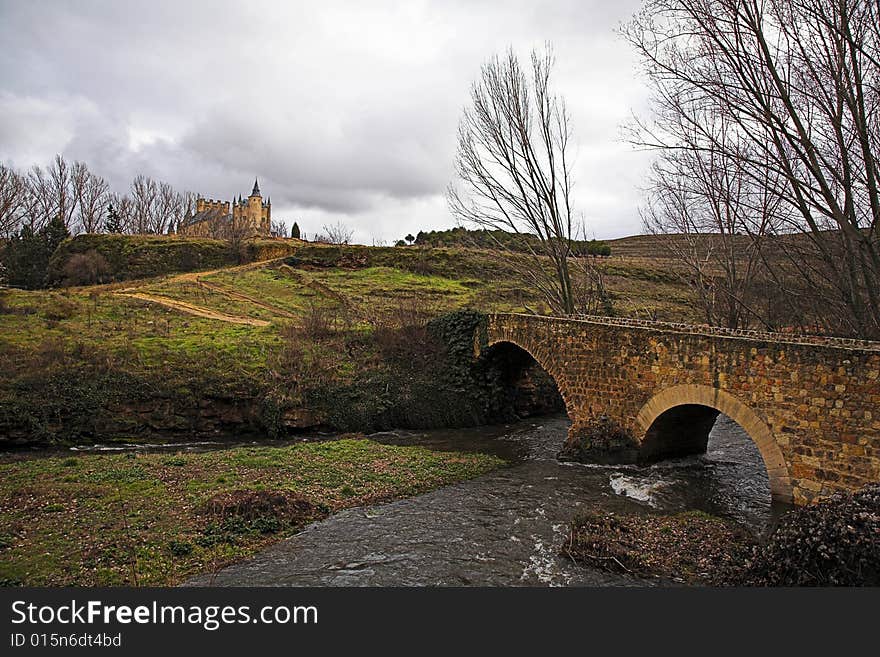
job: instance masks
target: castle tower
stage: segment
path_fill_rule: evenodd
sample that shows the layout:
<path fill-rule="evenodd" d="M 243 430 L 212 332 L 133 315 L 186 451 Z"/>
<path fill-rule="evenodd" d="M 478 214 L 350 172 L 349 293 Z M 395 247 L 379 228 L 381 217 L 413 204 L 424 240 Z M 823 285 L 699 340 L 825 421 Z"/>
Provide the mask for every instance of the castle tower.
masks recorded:
<path fill-rule="evenodd" d="M 259 229 L 261 225 L 263 203 L 257 179 L 255 178 L 254 186 L 251 194 L 247 200 L 247 219 L 250 226 L 255 229 Z"/>

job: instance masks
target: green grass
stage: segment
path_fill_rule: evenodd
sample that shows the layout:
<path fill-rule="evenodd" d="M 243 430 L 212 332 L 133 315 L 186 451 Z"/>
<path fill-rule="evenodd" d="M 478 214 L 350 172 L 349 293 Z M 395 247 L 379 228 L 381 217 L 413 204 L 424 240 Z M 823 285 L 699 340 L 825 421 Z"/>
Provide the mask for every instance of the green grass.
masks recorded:
<path fill-rule="evenodd" d="M 51 284 L 63 283 L 66 277 L 65 266 L 73 255 L 94 251 L 102 256 L 108 268 L 105 280 L 120 281 L 163 275 L 173 273 L 215 269 L 247 262 L 259 261 L 286 256 L 296 252 L 302 244 L 298 241 L 279 239 L 258 239 L 246 241 L 240 248 L 234 248 L 227 241 L 205 238 L 182 237 L 170 235 L 139 235 L 83 234 L 63 242 L 53 255 L 49 265 L 48 279 Z"/>
<path fill-rule="evenodd" d="M 137 291 L 148 294 L 180 301 L 228 315 L 267 320 L 271 320 L 274 316 L 272 312 L 258 305 L 231 297 L 222 292 L 204 287 L 193 281 L 176 281 L 170 280 L 147 286 Z"/>
<path fill-rule="evenodd" d="M 0 582 L 33 586 L 88 585 L 172 585 L 198 573 L 209 572 L 254 553 L 266 545 L 300 529 L 269 516 L 237 524 L 213 519 L 204 512 L 204 503 L 214 495 L 236 491 L 281 491 L 329 511 L 408 496 L 478 475 L 502 465 L 502 461 L 488 455 L 433 452 L 425 448 L 384 446 L 361 438 L 283 447 L 247 447 L 199 453 L 90 455 L 75 457 L 52 457 L 0 462 Z"/>
<path fill-rule="evenodd" d="M 173 363 L 176 354 L 200 356 L 215 350 L 239 355 L 251 366 L 265 365 L 265 354 L 273 347 L 279 326 L 288 321 L 282 313 L 200 286 L 191 280 L 168 277 L 133 286 L 137 291 L 186 302 L 225 314 L 272 321 L 269 330 L 201 318 L 149 302 L 120 296 L 121 285 L 34 292 L 8 291 L 3 294 L 7 312 L 0 312 L 0 350 L 10 347 L 35 348 L 47 340 L 77 341 L 114 350 L 134 348 L 149 363 L 166 351 Z M 506 275 L 498 274 L 500 255 L 479 251 L 440 249 L 373 249 L 352 246 L 367 253 L 366 267 L 293 269 L 293 277 L 273 265 L 244 271 L 226 270 L 207 276 L 203 279 L 257 299 L 284 312 L 302 316 L 312 305 L 338 306 L 340 298 L 348 304 L 355 320 L 391 313 L 404 304 L 416 302 L 426 311 L 437 314 L 469 306 L 486 311 L 521 311 L 541 305 L 536 294 Z M 661 263 L 654 267 L 612 259 L 601 261 L 609 290 L 620 314 L 642 316 L 653 313 L 663 319 L 694 319 L 691 293 Z M 313 260 L 316 254 L 340 254 L 339 248 L 306 246 Z M 426 272 L 419 274 L 408 269 L 420 257 Z"/>
<path fill-rule="evenodd" d="M 248 430 L 276 430 L 278 400 L 289 411 L 292 404 L 306 403 L 308 386 L 330 390 L 360 379 L 379 381 L 384 364 L 370 337 L 375 327 L 387 327 L 464 308 L 501 312 L 546 311 L 540 297 L 513 276 L 505 254 L 465 249 L 379 248 L 308 245 L 299 247 L 296 256 L 247 268 L 226 268 L 199 276 L 204 282 L 220 286 L 219 290 L 199 286 L 194 275 L 168 275 L 130 283 L 29 292 L 14 290 L 0 291 L 0 412 L 0 442 L 8 431 L 27 441 L 29 434 L 48 441 L 111 440 L 121 435 L 149 440 L 142 418 L 124 408 L 127 400 L 167 409 L 171 428 L 183 428 L 182 417 L 205 399 L 233 399 L 254 410 Z M 700 321 L 690 293 L 670 272 L 667 261 L 612 257 L 599 261 L 617 315 L 682 321 Z M 223 314 L 267 321 L 268 326 L 250 326 L 197 316 L 150 301 L 122 296 L 129 291 L 185 302 Z M 306 329 L 294 333 L 289 327 L 306 325 L 323 308 L 337 334 L 321 339 Z M 171 241 L 154 238 L 119 240 L 111 236 L 107 241 L 125 248 L 177 249 Z"/>
<path fill-rule="evenodd" d="M 300 312 L 313 303 L 325 303 L 329 301 L 314 290 L 304 285 L 281 270 L 269 267 L 238 272 L 234 271 L 224 271 L 208 276 L 205 280 L 226 286 L 244 294 L 261 300 L 288 312 Z M 302 271 L 301 276 L 311 276 Z"/>

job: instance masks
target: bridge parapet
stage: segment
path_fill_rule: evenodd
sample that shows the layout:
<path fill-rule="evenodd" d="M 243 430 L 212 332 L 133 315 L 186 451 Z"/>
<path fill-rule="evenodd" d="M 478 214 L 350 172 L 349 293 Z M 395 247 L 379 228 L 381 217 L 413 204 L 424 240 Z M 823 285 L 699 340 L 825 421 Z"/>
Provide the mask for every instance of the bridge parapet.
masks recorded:
<path fill-rule="evenodd" d="M 587 315 L 577 315 L 563 318 L 509 313 L 498 316 L 542 317 L 549 320 L 573 321 L 612 326 L 658 330 L 669 333 L 735 338 L 764 342 L 783 344 L 823 346 L 863 351 L 880 352 L 880 342 L 857 339 L 828 336 L 752 330 L 748 329 L 731 329 L 706 325 L 668 322 L 662 321 Z"/>
<path fill-rule="evenodd" d="M 573 424 L 564 450 L 581 460 L 620 461 L 644 460 L 705 449 L 713 411 L 727 414 L 749 433 L 763 456 L 774 496 L 804 504 L 842 489 L 851 489 L 880 480 L 880 343 L 846 339 L 721 329 L 712 327 L 619 318 L 595 317 L 560 318 L 512 314 L 493 314 L 487 320 L 487 343 L 510 342 L 527 351 L 555 378 Z"/>

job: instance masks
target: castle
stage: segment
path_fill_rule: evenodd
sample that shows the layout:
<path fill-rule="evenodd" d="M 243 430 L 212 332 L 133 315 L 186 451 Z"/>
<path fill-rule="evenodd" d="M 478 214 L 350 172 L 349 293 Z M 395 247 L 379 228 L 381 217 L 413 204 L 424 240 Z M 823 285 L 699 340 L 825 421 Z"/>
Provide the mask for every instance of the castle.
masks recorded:
<path fill-rule="evenodd" d="M 263 203 L 257 179 L 250 196 L 243 200 L 239 194 L 238 200 L 233 199 L 232 203 L 199 197 L 196 202 L 196 210 L 194 214 L 189 214 L 181 221 L 177 231 L 180 235 L 218 238 L 264 236 L 269 236 L 271 231 L 271 198 Z"/>

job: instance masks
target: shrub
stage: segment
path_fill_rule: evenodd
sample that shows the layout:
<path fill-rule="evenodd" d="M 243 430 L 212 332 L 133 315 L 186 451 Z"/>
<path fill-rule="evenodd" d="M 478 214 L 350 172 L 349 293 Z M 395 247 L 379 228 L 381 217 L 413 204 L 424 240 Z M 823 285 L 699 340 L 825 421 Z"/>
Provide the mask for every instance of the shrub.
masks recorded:
<path fill-rule="evenodd" d="M 93 248 L 83 253 L 74 253 L 63 267 L 63 284 L 69 286 L 91 285 L 108 282 L 110 279 L 111 269 L 105 257 Z"/>
<path fill-rule="evenodd" d="M 169 543 L 169 550 L 173 556 L 178 557 L 189 556 L 193 550 L 192 544 L 183 541 L 171 540 Z"/>
<path fill-rule="evenodd" d="M 303 317 L 301 330 L 304 337 L 314 341 L 319 341 L 327 339 L 337 332 L 338 319 L 337 309 L 310 303 L 308 309 Z"/>
<path fill-rule="evenodd" d="M 204 515 L 215 521 L 233 521 L 258 522 L 257 529 L 274 524 L 266 522 L 272 520 L 280 523 L 300 525 L 306 522 L 326 516 L 329 510 L 313 504 L 306 499 L 291 492 L 280 490 L 236 490 L 214 495 L 204 503 L 201 510 Z"/>
<path fill-rule="evenodd" d="M 76 302 L 54 295 L 51 299 L 51 304 L 46 307 L 43 313 L 46 319 L 55 322 L 73 317 L 77 312 L 79 307 Z"/>
<path fill-rule="evenodd" d="M 373 339 L 383 357 L 392 362 L 407 361 L 416 362 L 442 356 L 444 351 L 442 342 L 428 330 L 428 323 L 432 316 L 425 304 L 418 299 L 409 299 L 404 301 L 391 312 L 374 317 L 371 321 L 373 328 Z"/>
<path fill-rule="evenodd" d="M 744 567 L 727 572 L 722 578 L 726 584 L 753 586 L 880 586 L 880 484 L 872 484 L 854 493 L 839 493 L 820 503 L 796 509 L 786 514 L 766 545 L 756 548 Z"/>

